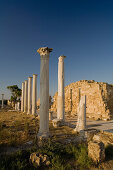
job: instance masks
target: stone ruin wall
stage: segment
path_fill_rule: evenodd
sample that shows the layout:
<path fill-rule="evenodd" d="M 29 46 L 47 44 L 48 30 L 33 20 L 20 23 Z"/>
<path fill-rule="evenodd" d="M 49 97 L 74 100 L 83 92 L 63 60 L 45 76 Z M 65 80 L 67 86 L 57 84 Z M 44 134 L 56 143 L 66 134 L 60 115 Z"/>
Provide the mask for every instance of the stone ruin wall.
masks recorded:
<path fill-rule="evenodd" d="M 86 115 L 87 117 L 95 119 L 95 120 L 100 119 L 105 120 L 113 118 L 113 85 L 101 82 L 96 82 L 93 80 L 82 80 L 77 82 L 76 82 L 69 85 L 65 87 L 65 112 L 69 113 L 73 115 L 74 113 L 75 115 L 77 114 L 77 110 L 80 98 L 80 96 L 86 95 Z M 54 100 L 53 104 L 51 107 L 51 111 L 57 112 L 57 97 L 58 93 L 56 93 L 53 98 Z M 72 90 L 72 94 L 71 92 Z"/>

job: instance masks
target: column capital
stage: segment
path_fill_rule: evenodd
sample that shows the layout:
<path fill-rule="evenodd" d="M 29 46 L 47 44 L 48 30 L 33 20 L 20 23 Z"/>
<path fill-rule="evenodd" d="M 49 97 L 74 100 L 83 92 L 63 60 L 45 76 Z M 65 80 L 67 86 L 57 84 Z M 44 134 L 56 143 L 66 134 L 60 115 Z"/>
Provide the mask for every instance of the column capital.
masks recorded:
<path fill-rule="evenodd" d="M 42 47 L 37 50 L 37 51 L 40 55 L 41 56 L 49 55 L 50 51 L 51 53 L 53 49 L 54 48 Z"/>
<path fill-rule="evenodd" d="M 33 74 L 33 76 L 39 76 L 37 74 Z"/>
<path fill-rule="evenodd" d="M 61 62 L 65 60 L 63 59 L 67 57 L 63 55 L 61 55 L 58 59 L 60 60 L 58 61 L 62 61 Z"/>

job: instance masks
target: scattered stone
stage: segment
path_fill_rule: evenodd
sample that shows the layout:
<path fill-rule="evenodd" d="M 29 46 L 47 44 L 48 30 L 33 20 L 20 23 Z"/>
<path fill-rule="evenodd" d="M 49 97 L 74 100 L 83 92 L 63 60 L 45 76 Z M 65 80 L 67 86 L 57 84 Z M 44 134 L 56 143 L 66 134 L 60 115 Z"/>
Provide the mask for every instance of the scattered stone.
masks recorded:
<path fill-rule="evenodd" d="M 53 127 L 57 128 L 58 127 L 64 126 L 65 124 L 65 122 L 61 120 L 57 119 L 53 119 L 52 124 L 53 122 Z"/>
<path fill-rule="evenodd" d="M 99 163 L 105 160 L 105 152 L 104 143 L 95 141 L 90 141 L 88 144 L 88 155 L 95 163 Z"/>
<path fill-rule="evenodd" d="M 39 167 L 42 166 L 49 166 L 50 164 L 50 162 L 48 156 L 44 154 L 45 155 L 43 155 L 39 153 L 40 154 L 34 153 L 33 152 L 30 156 L 30 162 L 33 164 L 37 164 L 35 165 Z"/>
<path fill-rule="evenodd" d="M 29 145 L 33 144 L 33 141 L 29 141 L 27 142 L 25 143 Z"/>
<path fill-rule="evenodd" d="M 94 136 L 95 135 L 100 132 L 100 130 L 94 129 L 87 129 L 83 132 L 85 132 L 84 136 L 85 134 L 85 139 L 86 137 L 88 142 L 92 140 Z"/>
<path fill-rule="evenodd" d="M 105 147 L 108 145 L 113 143 L 113 133 L 109 133 L 108 131 L 108 133 L 106 132 L 100 133 L 102 132 L 99 133 L 95 135 L 94 134 L 93 140 L 98 142 L 102 141 L 104 143 Z"/>

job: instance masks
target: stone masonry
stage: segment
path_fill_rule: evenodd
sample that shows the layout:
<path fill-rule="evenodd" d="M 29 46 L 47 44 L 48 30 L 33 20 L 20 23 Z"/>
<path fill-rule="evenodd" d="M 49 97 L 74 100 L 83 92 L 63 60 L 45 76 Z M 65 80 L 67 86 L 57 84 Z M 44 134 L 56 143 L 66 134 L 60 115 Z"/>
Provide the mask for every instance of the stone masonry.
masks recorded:
<path fill-rule="evenodd" d="M 75 115 L 77 114 L 77 110 L 80 99 L 80 96 L 84 96 L 85 95 L 87 96 L 86 113 L 86 117 L 92 118 L 97 120 L 98 119 L 107 120 L 113 118 L 113 85 L 111 84 L 106 83 L 102 82 L 96 82 L 93 80 L 80 80 L 80 81 L 73 83 L 65 87 L 65 112 L 69 113 L 73 115 L 74 113 Z M 54 99 L 53 105 L 51 107 L 51 111 L 57 112 L 57 98 L 58 92 L 54 95 L 53 99 Z"/>

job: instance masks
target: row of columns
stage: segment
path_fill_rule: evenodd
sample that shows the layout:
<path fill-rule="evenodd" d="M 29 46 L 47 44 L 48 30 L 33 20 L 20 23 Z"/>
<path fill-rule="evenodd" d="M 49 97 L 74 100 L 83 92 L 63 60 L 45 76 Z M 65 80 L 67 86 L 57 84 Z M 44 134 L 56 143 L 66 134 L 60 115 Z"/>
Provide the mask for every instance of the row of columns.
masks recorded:
<path fill-rule="evenodd" d="M 32 85 L 32 77 L 28 77 L 28 80 L 25 80 L 22 84 L 22 88 L 21 103 L 21 112 L 24 112 L 28 114 L 32 114 L 34 115 L 36 114 L 37 98 L 37 74 L 33 74 L 33 88 Z"/>
<path fill-rule="evenodd" d="M 40 120 L 39 131 L 38 136 L 47 137 L 48 137 L 49 133 L 49 55 L 51 51 L 52 53 L 52 48 L 44 47 L 40 48 L 36 51 L 40 54 Z M 57 109 L 57 119 L 61 121 L 64 121 L 65 117 L 64 119 L 65 112 L 64 114 L 64 60 L 65 56 L 61 56 L 59 57 L 58 66 L 58 90 Z M 29 115 L 31 112 L 31 97 L 32 81 L 32 77 L 30 77 L 29 77 L 27 82 L 27 80 L 23 83 L 22 84 L 22 90 L 21 107 L 21 111 L 27 112 L 27 110 Z M 32 114 L 35 114 L 36 112 L 37 91 L 37 76 L 35 73 L 33 76 L 33 83 L 32 102 Z M 81 113 L 81 115 L 83 111 L 83 107 Z M 82 102 L 83 100 L 80 102 Z"/>

